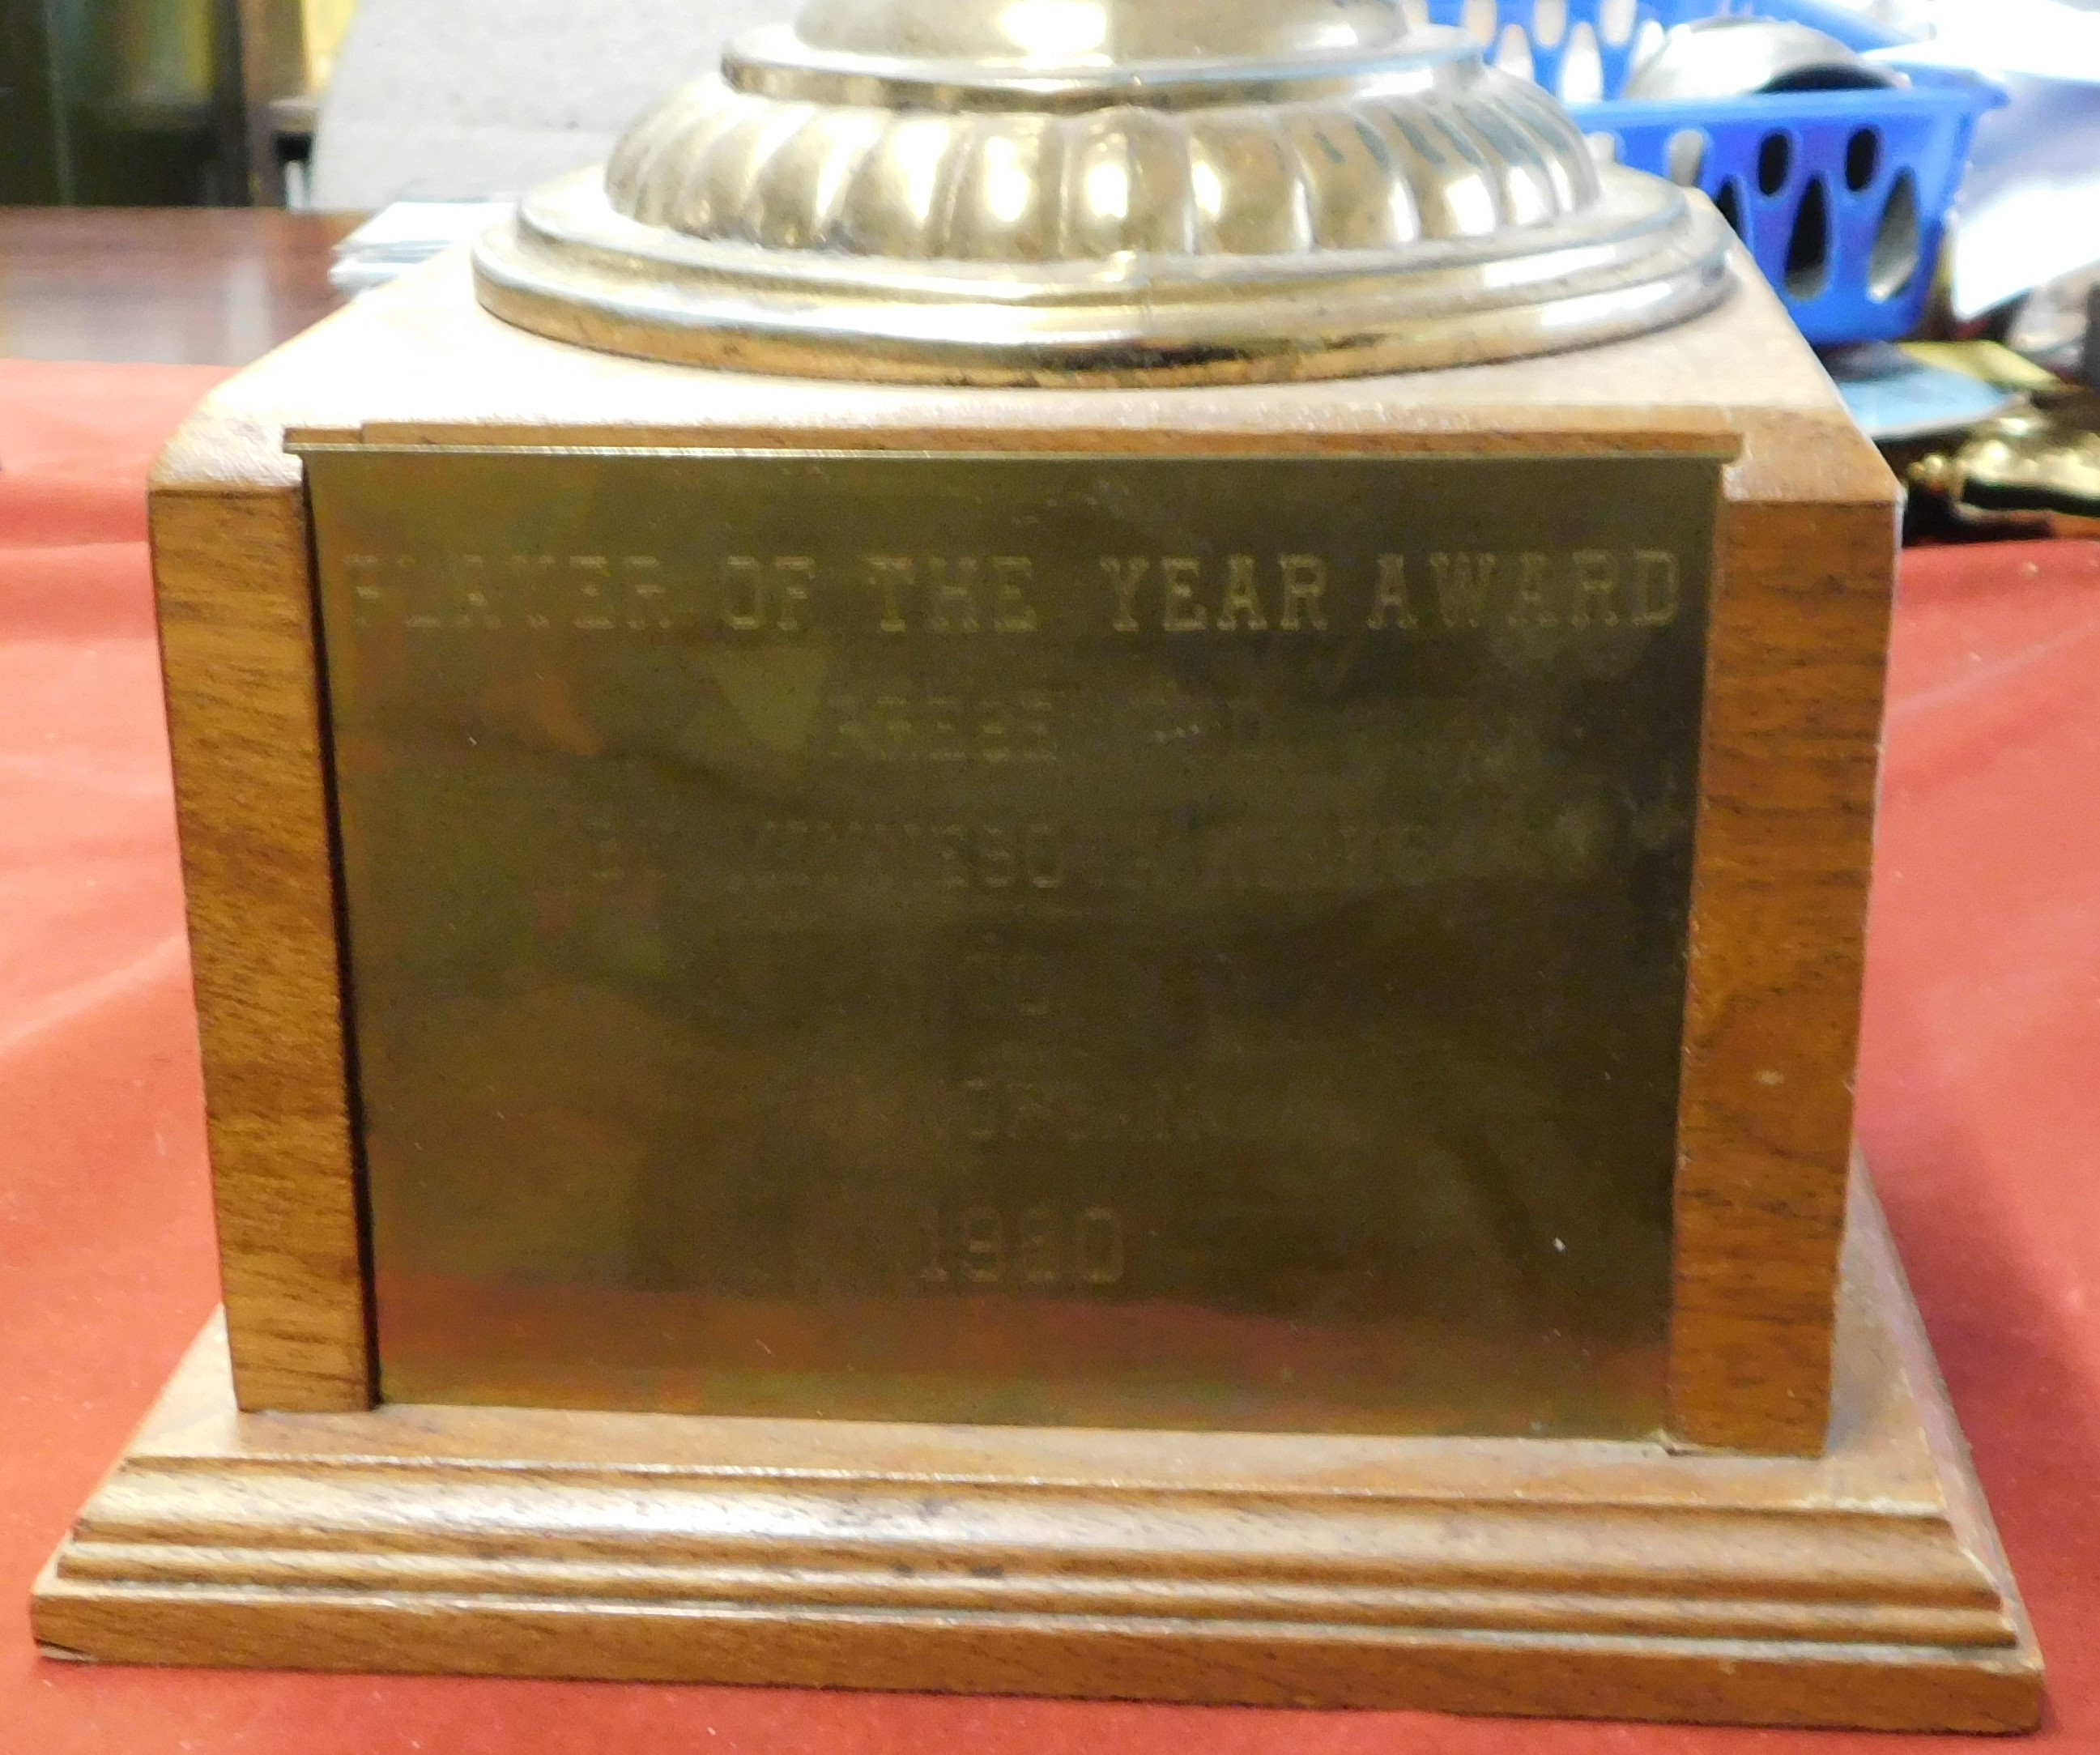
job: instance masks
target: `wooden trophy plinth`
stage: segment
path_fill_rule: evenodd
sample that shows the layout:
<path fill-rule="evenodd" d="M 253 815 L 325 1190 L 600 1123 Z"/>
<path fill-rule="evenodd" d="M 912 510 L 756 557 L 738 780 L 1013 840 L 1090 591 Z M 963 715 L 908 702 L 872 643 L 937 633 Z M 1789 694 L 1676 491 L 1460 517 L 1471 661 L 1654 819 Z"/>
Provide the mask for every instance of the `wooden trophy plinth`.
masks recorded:
<path fill-rule="evenodd" d="M 405 1405 L 346 1413 L 241 1413 L 232 1398 L 224 1327 L 210 1327 L 37 1587 L 34 1624 L 46 1656 L 113 1662 L 829 1687 L 1911 1731 L 2023 1731 L 2039 1719 L 2042 1663 L 1864 1174 L 1842 1271 L 1831 1443 L 1811 1458 L 1689 1453 L 1661 1444 L 1056 1431 Z"/>
<path fill-rule="evenodd" d="M 1897 490 L 1754 270 L 1727 302 L 1677 327 L 1561 356 L 1317 383 L 1166 389 L 885 387 L 618 359 L 520 332 L 483 311 L 452 260 L 364 299 L 214 393 L 162 460 L 152 513 L 208 1095 L 226 1306 L 36 1587 L 35 1631 L 51 1654 L 111 1661 L 690 1680 L 1975 1731 L 2035 1724 L 2041 1663 L 1851 1140 L 1851 1101 Z"/>

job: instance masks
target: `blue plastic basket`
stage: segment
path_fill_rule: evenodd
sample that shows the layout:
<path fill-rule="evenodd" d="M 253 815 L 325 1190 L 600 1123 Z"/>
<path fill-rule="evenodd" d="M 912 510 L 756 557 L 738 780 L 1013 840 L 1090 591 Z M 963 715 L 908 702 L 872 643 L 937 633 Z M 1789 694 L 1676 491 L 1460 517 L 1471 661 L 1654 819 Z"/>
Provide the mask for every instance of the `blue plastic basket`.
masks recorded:
<path fill-rule="evenodd" d="M 1810 340 L 1820 344 L 1899 338 L 1917 327 L 1977 118 L 2006 99 L 1996 85 L 1957 70 L 1908 65 L 1907 87 L 1785 93 L 1696 102 L 1614 101 L 1635 60 L 1670 28 L 1694 20 L 1729 14 L 1810 24 L 1860 51 L 1897 46 L 1905 41 L 1836 6 L 1794 0 L 1427 0 L 1430 18 L 1490 39 L 1489 60 L 1560 95 L 1586 133 L 1610 136 L 1620 162 L 1702 187 L 1733 224 Z"/>

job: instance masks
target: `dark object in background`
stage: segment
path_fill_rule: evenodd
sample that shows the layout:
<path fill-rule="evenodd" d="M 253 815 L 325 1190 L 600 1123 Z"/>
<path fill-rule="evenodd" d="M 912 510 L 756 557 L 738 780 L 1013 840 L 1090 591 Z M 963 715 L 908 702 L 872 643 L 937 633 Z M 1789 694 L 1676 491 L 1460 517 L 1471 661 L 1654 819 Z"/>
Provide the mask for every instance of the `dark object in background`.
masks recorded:
<path fill-rule="evenodd" d="M 14 205 L 60 200 L 67 159 L 46 0 L 0 0 L 0 202 Z"/>
<path fill-rule="evenodd" d="M 0 0 L 0 202 L 29 205 L 218 205 L 244 204 L 248 198 L 236 0 Z"/>

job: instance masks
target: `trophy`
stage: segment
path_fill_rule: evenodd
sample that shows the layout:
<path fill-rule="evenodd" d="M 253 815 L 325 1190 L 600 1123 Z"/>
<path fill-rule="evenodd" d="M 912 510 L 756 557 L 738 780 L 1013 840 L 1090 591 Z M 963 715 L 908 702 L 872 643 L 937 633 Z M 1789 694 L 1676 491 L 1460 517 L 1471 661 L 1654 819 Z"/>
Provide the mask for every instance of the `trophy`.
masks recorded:
<path fill-rule="evenodd" d="M 1851 1140 L 1851 1099 L 1897 489 L 1720 219 L 1697 195 L 1609 164 L 1550 97 L 1386 0 L 816 0 L 635 124 L 608 165 L 544 188 L 474 249 L 365 298 L 214 394 L 161 463 L 153 524 L 226 1303 L 36 1589 L 46 1647 L 109 1660 L 769 1682 L 1903 1728 L 2014 1730 L 2038 1715 L 2041 1664 Z"/>

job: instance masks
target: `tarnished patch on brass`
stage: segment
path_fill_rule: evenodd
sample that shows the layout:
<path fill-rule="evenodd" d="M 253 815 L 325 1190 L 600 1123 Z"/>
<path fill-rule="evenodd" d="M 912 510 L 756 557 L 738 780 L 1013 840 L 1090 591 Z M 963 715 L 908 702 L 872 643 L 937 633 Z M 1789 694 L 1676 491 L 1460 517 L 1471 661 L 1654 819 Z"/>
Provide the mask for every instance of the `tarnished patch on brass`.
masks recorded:
<path fill-rule="evenodd" d="M 1676 1099 L 1717 461 L 1682 457 L 1134 458 L 391 449 L 309 448 L 383 1391 L 390 1399 L 982 1422 L 1335 1431 L 1638 1435 L 1661 1425 Z"/>

